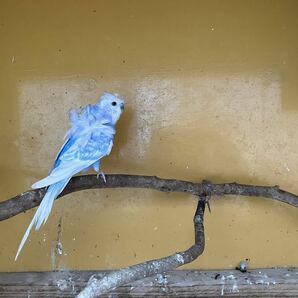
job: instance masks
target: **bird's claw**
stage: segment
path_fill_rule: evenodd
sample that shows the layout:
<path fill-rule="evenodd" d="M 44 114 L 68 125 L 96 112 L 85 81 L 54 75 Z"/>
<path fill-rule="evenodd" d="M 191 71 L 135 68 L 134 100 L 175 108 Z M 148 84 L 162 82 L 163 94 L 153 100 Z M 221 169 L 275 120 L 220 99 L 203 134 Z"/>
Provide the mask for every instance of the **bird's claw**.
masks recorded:
<path fill-rule="evenodd" d="M 211 213 L 211 209 L 209 199 L 209 197 L 208 197 L 205 202 L 208 208 L 209 213 Z"/>
<path fill-rule="evenodd" d="M 211 196 L 209 195 L 204 194 L 204 195 L 200 197 L 204 202 L 208 209 L 209 213 L 211 213 L 210 200 Z"/>
<path fill-rule="evenodd" d="M 209 213 L 211 213 L 210 200 L 211 196 L 208 189 L 208 185 L 212 183 L 211 182 L 207 180 L 203 180 L 202 183 L 203 186 L 205 190 L 203 196 L 204 201 L 208 208 Z"/>
<path fill-rule="evenodd" d="M 104 173 L 102 172 L 98 172 L 97 174 L 97 178 L 98 180 L 100 175 L 105 183 L 106 183 L 106 178 Z"/>

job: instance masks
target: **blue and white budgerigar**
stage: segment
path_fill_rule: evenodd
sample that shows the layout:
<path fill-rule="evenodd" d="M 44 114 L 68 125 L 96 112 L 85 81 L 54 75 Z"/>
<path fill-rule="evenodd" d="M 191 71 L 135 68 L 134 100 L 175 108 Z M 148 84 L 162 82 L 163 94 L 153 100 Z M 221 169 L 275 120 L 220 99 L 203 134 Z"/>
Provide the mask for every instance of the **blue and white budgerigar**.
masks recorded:
<path fill-rule="evenodd" d="M 100 171 L 100 159 L 110 154 L 113 144 L 113 140 L 115 133 L 115 126 L 120 116 L 124 109 L 124 103 L 122 99 L 112 94 L 105 92 L 96 104 L 87 106 L 78 110 L 70 110 L 70 119 L 71 127 L 65 137 L 65 142 L 57 156 L 52 169 L 47 177 L 31 185 L 33 189 L 47 187 L 47 191 L 31 222 L 24 235 L 18 249 L 15 260 L 17 258 L 30 233 L 32 227 L 34 224 L 37 231 L 46 221 L 51 211 L 54 201 L 67 185 L 72 176 L 82 171 L 93 169 L 105 179 L 104 173 Z"/>

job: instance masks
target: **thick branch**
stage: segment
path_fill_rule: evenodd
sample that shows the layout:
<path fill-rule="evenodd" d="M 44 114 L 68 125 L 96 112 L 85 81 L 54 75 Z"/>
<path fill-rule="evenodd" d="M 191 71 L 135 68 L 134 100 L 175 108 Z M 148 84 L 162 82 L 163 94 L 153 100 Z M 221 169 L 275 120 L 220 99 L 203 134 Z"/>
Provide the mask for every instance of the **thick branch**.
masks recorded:
<path fill-rule="evenodd" d="M 77 296 L 78 298 L 97 297 L 110 291 L 115 288 L 125 284 L 157 274 L 163 273 L 191 262 L 197 258 L 203 253 L 205 244 L 204 229 L 204 221 L 205 201 L 203 197 L 202 199 L 198 200 L 198 205 L 194 217 L 195 244 L 185 251 L 176 253 L 172 255 L 155 260 L 149 261 L 135 265 L 129 267 L 106 275 L 107 276 L 102 277 L 94 275 L 90 279 L 85 289 Z"/>
<path fill-rule="evenodd" d="M 123 175 L 119 174 L 117 175 L 106 175 L 106 183 L 101 179 L 97 179 L 96 175 L 86 175 L 73 177 L 60 197 L 73 192 L 89 189 L 106 188 L 117 188 L 121 187 L 136 188 L 143 188 L 152 189 L 165 192 L 181 192 L 199 196 L 204 194 L 221 196 L 226 195 L 253 196 L 270 198 L 298 207 L 298 196 L 279 189 L 278 186 L 260 186 L 246 185 L 234 183 L 218 184 L 213 184 L 208 182 L 198 183 L 194 183 L 185 181 L 170 179 L 162 179 L 157 177 L 151 176 Z M 4 220 L 35 207 L 39 205 L 45 193 L 45 189 L 31 190 L 23 193 L 11 199 L 0 203 L 0 221 Z"/>

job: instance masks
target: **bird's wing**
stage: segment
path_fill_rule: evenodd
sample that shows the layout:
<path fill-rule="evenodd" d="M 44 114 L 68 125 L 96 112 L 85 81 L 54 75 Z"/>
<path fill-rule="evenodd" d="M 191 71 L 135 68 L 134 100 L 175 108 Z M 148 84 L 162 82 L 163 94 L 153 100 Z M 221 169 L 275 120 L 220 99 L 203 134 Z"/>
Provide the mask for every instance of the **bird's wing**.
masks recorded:
<path fill-rule="evenodd" d="M 72 137 L 67 140 L 61 150 L 56 159 L 54 167 L 50 174 L 45 178 L 39 181 L 32 185 L 32 188 L 39 188 L 47 186 L 72 176 L 91 166 L 94 163 L 103 157 L 109 154 L 111 150 L 113 143 L 113 138 L 104 134 L 99 134 L 96 132 L 88 131 L 88 135 L 83 137 L 76 138 Z"/>
<path fill-rule="evenodd" d="M 74 145 L 75 141 L 80 137 L 80 134 L 82 134 L 90 129 L 88 118 L 90 118 L 90 106 L 92 105 L 87 105 L 86 107 L 78 109 L 71 109 L 69 112 L 69 118 L 71 126 L 69 130 L 66 133 L 64 138 L 65 140 L 56 157 L 52 168 L 50 171 L 50 173 L 59 165 L 61 156 L 70 149 L 70 147 Z"/>
<path fill-rule="evenodd" d="M 69 111 L 69 115 L 71 127 L 68 131 L 65 136 L 65 141 L 57 155 L 55 159 L 54 164 L 52 168 L 49 173 L 51 173 L 61 162 L 61 158 L 66 152 L 73 154 L 74 151 L 78 149 L 74 146 L 77 139 L 80 139 L 80 147 L 84 147 L 86 143 L 90 137 L 95 131 L 99 132 L 104 131 L 112 137 L 115 133 L 114 128 L 109 126 L 110 120 L 107 115 L 102 115 L 98 110 L 97 112 L 98 107 L 94 105 L 88 105 L 82 109 L 74 110 L 74 109 Z M 94 114 L 95 112 L 101 116 L 100 119 L 95 122 L 95 118 Z M 83 143 L 85 139 L 85 144 Z M 111 147 L 113 144 L 111 142 Z M 111 150 L 109 150 L 108 155 Z"/>

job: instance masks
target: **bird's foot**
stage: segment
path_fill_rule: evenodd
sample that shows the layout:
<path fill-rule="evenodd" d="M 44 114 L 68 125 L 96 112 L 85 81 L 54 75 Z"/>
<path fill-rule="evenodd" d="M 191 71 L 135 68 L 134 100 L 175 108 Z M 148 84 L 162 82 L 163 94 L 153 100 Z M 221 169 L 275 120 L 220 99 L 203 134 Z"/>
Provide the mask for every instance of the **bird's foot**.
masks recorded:
<path fill-rule="evenodd" d="M 206 197 L 206 198 L 205 202 L 208 208 L 209 213 L 211 213 L 210 200 L 210 196 Z"/>
<path fill-rule="evenodd" d="M 205 194 L 203 195 L 206 206 L 207 205 L 209 212 L 210 213 L 211 213 L 210 200 L 211 196 L 209 191 L 208 190 L 208 185 L 212 183 L 211 182 L 207 180 L 203 180 L 202 183 L 203 187 L 205 187 Z"/>
<path fill-rule="evenodd" d="M 106 184 L 106 179 L 105 174 L 101 171 L 97 173 L 97 178 L 98 180 L 100 175 Z"/>

